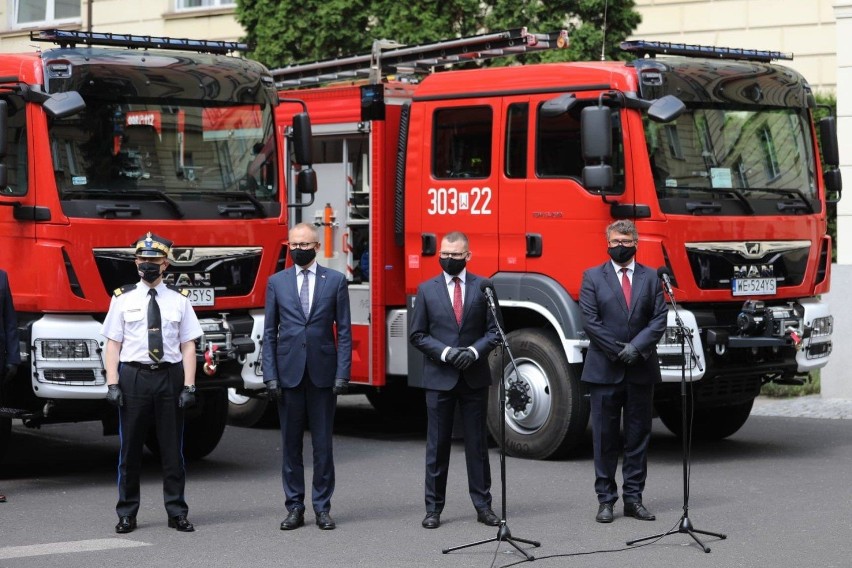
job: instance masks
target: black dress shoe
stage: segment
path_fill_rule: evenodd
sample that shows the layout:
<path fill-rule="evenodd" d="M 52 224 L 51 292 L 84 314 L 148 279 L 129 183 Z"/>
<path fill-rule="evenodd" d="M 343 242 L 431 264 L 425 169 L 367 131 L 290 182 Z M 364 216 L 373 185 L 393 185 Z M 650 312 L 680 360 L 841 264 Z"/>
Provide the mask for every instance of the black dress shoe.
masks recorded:
<path fill-rule="evenodd" d="M 179 532 L 194 532 L 194 526 L 190 523 L 185 515 L 177 515 L 179 516 L 170 517 L 168 521 L 168 527 L 176 529 Z"/>
<path fill-rule="evenodd" d="M 632 517 L 640 520 L 649 521 L 653 521 L 657 518 L 647 510 L 641 502 L 637 502 L 633 503 L 624 503 L 624 513 L 625 517 Z"/>
<path fill-rule="evenodd" d="M 334 530 L 337 526 L 327 510 L 322 512 L 316 512 L 316 525 L 322 530 Z"/>
<path fill-rule="evenodd" d="M 440 512 L 436 512 L 427 512 L 425 517 L 422 522 L 422 527 L 429 529 L 434 529 L 440 527 Z"/>
<path fill-rule="evenodd" d="M 280 530 L 293 530 L 304 525 L 304 510 L 300 509 L 294 509 L 289 511 L 288 515 L 280 525 Z"/>
<path fill-rule="evenodd" d="M 136 529 L 137 525 L 136 518 L 131 516 L 121 516 L 118 523 L 115 527 L 115 532 L 119 534 L 124 534 L 129 533 Z"/>
<path fill-rule="evenodd" d="M 490 507 L 485 507 L 487 508 L 477 509 L 477 521 L 486 525 L 491 526 L 497 526 L 500 524 L 500 520 Z"/>
<path fill-rule="evenodd" d="M 596 522 L 601 523 L 612 523 L 614 518 L 613 513 L 613 503 L 601 503 L 599 506 L 598 512 L 595 518 Z"/>

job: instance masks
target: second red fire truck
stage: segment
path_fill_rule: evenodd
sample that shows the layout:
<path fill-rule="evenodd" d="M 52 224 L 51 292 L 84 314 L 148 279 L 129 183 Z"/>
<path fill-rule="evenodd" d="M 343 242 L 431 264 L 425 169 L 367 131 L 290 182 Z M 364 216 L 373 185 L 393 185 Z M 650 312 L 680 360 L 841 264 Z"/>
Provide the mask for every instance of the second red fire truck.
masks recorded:
<path fill-rule="evenodd" d="M 683 375 L 693 386 L 694 431 L 698 437 L 721 438 L 735 433 L 745 422 L 763 383 L 796 384 L 827 362 L 832 346 L 832 314 L 819 296 L 829 290 L 832 240 L 826 235 L 826 202 L 840 193 L 836 131 L 831 116 L 815 126 L 813 93 L 801 74 L 772 62 L 784 53 L 643 42 L 625 43 L 635 60 L 561 63 L 436 72 L 448 65 L 474 59 L 558 47 L 568 41 L 564 33 L 537 35 L 522 29 L 418 46 L 374 49 L 372 54 L 273 70 L 281 95 L 303 98 L 312 118 L 319 192 L 292 217 L 321 226 L 325 250 L 319 261 L 349 275 L 354 332 L 353 383 L 363 385 L 372 403 L 383 410 L 407 409 L 420 382 L 417 356 L 408 345 L 407 322 L 417 283 L 438 273 L 437 248 L 444 232 L 462 229 L 470 238 L 472 271 L 493 279 L 518 372 L 496 354 L 491 359 L 493 374 L 526 395 L 507 414 L 507 449 L 514 455 L 540 459 L 560 455 L 577 444 L 586 428 L 589 410 L 579 378 L 587 345 L 577 300 L 583 270 L 606 260 L 604 229 L 613 219 L 631 218 L 639 229 L 638 261 L 670 270 L 681 316 L 690 333 L 696 357 L 692 358 L 670 312 L 669 328 L 658 346 L 664 381 L 656 390 L 656 406 L 663 423 L 676 434 L 681 430 L 679 384 Z M 496 434 L 502 414 L 494 386 L 488 424 Z M 283 104 L 278 111 L 283 122 L 296 109 Z M 818 127 L 827 171 L 819 164 Z M 290 192 L 296 207 L 303 196 Z"/>

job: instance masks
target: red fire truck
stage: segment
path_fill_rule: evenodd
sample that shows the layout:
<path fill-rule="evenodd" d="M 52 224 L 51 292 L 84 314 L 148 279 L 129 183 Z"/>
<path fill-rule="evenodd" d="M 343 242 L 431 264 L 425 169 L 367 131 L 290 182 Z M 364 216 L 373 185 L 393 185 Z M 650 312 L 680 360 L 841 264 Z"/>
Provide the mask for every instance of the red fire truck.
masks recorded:
<path fill-rule="evenodd" d="M 137 280 L 132 243 L 149 230 L 165 236 L 176 243 L 166 281 L 188 289 L 205 333 L 198 343 L 200 404 L 186 417 L 185 456 L 200 457 L 215 449 L 226 423 L 228 407 L 226 388 L 263 385 L 257 368 L 266 277 L 285 265 L 287 216 L 278 155 L 281 140 L 300 151 L 297 161 L 308 164 L 310 126 L 306 114 L 288 118 L 290 136 L 277 136 L 274 110 L 279 101 L 270 72 L 258 63 L 227 55 L 247 47 L 237 43 L 51 30 L 32 34 L 31 39 L 59 44 L 37 53 L 0 55 L 0 265 L 8 271 L 18 315 L 23 363 L 13 381 L 3 387 L 0 412 L 0 456 L 6 447 L 13 418 L 30 427 L 72 421 L 101 420 L 106 434 L 117 432 L 117 413 L 106 405 L 101 324 L 114 289 Z M 306 190 L 314 180 L 308 167 L 298 180 Z M 155 437 L 147 444 L 156 451 Z"/>
<path fill-rule="evenodd" d="M 493 279 L 518 372 L 498 352 L 491 356 L 492 372 L 523 395 L 507 412 L 507 450 L 518 457 L 545 458 L 565 453 L 583 437 L 590 411 L 579 380 L 586 346 L 578 300 L 582 271 L 606 260 L 604 228 L 615 219 L 631 218 L 639 229 L 638 261 L 652 267 L 668 267 L 686 333 L 680 333 L 672 312 L 658 351 L 665 381 L 656 390 L 656 408 L 665 426 L 680 435 L 680 379 L 690 381 L 695 436 L 714 438 L 728 437 L 745 423 L 762 383 L 799 384 L 826 362 L 831 350 L 832 316 L 820 295 L 829 289 L 832 240 L 826 235 L 826 202 L 841 192 L 834 118 L 819 123 L 826 171 L 822 171 L 813 116 L 815 102 L 807 81 L 795 71 L 771 62 L 786 57 L 783 53 L 632 41 L 621 46 L 637 56 L 632 62 L 595 61 L 440 71 L 446 66 L 479 58 L 517 54 L 566 44 L 565 33 L 537 35 L 522 29 L 411 47 L 375 48 L 371 54 L 272 70 L 283 95 L 303 98 L 312 117 L 314 166 L 320 183 L 314 207 L 303 207 L 293 220 L 313 221 L 325 231 L 325 264 L 349 274 L 354 333 L 353 383 L 362 384 L 378 409 L 405 409 L 420 381 L 418 355 L 408 347 L 407 319 L 417 284 L 439 272 L 436 249 L 444 232 L 461 229 L 470 237 L 472 271 Z M 489 426 L 496 435 L 502 414 L 496 384 L 491 397 Z M 281 105 L 282 121 L 295 109 Z M 691 338 L 696 357 L 691 357 L 685 337 Z"/>

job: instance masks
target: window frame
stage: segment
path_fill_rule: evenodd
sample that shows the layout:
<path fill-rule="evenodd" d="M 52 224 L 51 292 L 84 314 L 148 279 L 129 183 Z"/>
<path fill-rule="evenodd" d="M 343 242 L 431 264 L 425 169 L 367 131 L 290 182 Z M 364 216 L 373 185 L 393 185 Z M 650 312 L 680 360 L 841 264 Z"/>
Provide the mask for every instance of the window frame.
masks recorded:
<path fill-rule="evenodd" d="M 187 6 L 185 5 L 188 0 L 175 0 L 175 12 L 181 12 L 203 10 L 232 7 L 236 8 L 237 3 L 236 0 L 200 0 L 203 4 L 200 6 Z"/>
<path fill-rule="evenodd" d="M 11 16 L 11 29 L 24 29 L 37 27 L 52 26 L 80 23 L 82 22 L 82 3 L 78 3 L 79 14 L 75 17 L 63 18 L 55 18 L 57 0 L 45 0 L 45 19 L 41 20 L 34 20 L 23 22 L 19 22 L 19 16 L 21 4 L 27 0 L 14 0 L 12 5 Z"/>

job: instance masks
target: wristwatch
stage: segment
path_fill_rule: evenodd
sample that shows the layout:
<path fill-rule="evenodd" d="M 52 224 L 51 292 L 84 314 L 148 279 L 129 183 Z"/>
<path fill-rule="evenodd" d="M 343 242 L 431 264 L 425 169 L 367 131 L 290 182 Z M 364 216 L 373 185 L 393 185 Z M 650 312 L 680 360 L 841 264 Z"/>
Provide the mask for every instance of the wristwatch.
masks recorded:
<path fill-rule="evenodd" d="M 194 393 L 196 392 L 196 387 L 193 383 L 193 385 L 186 385 L 182 388 L 185 392 Z"/>

